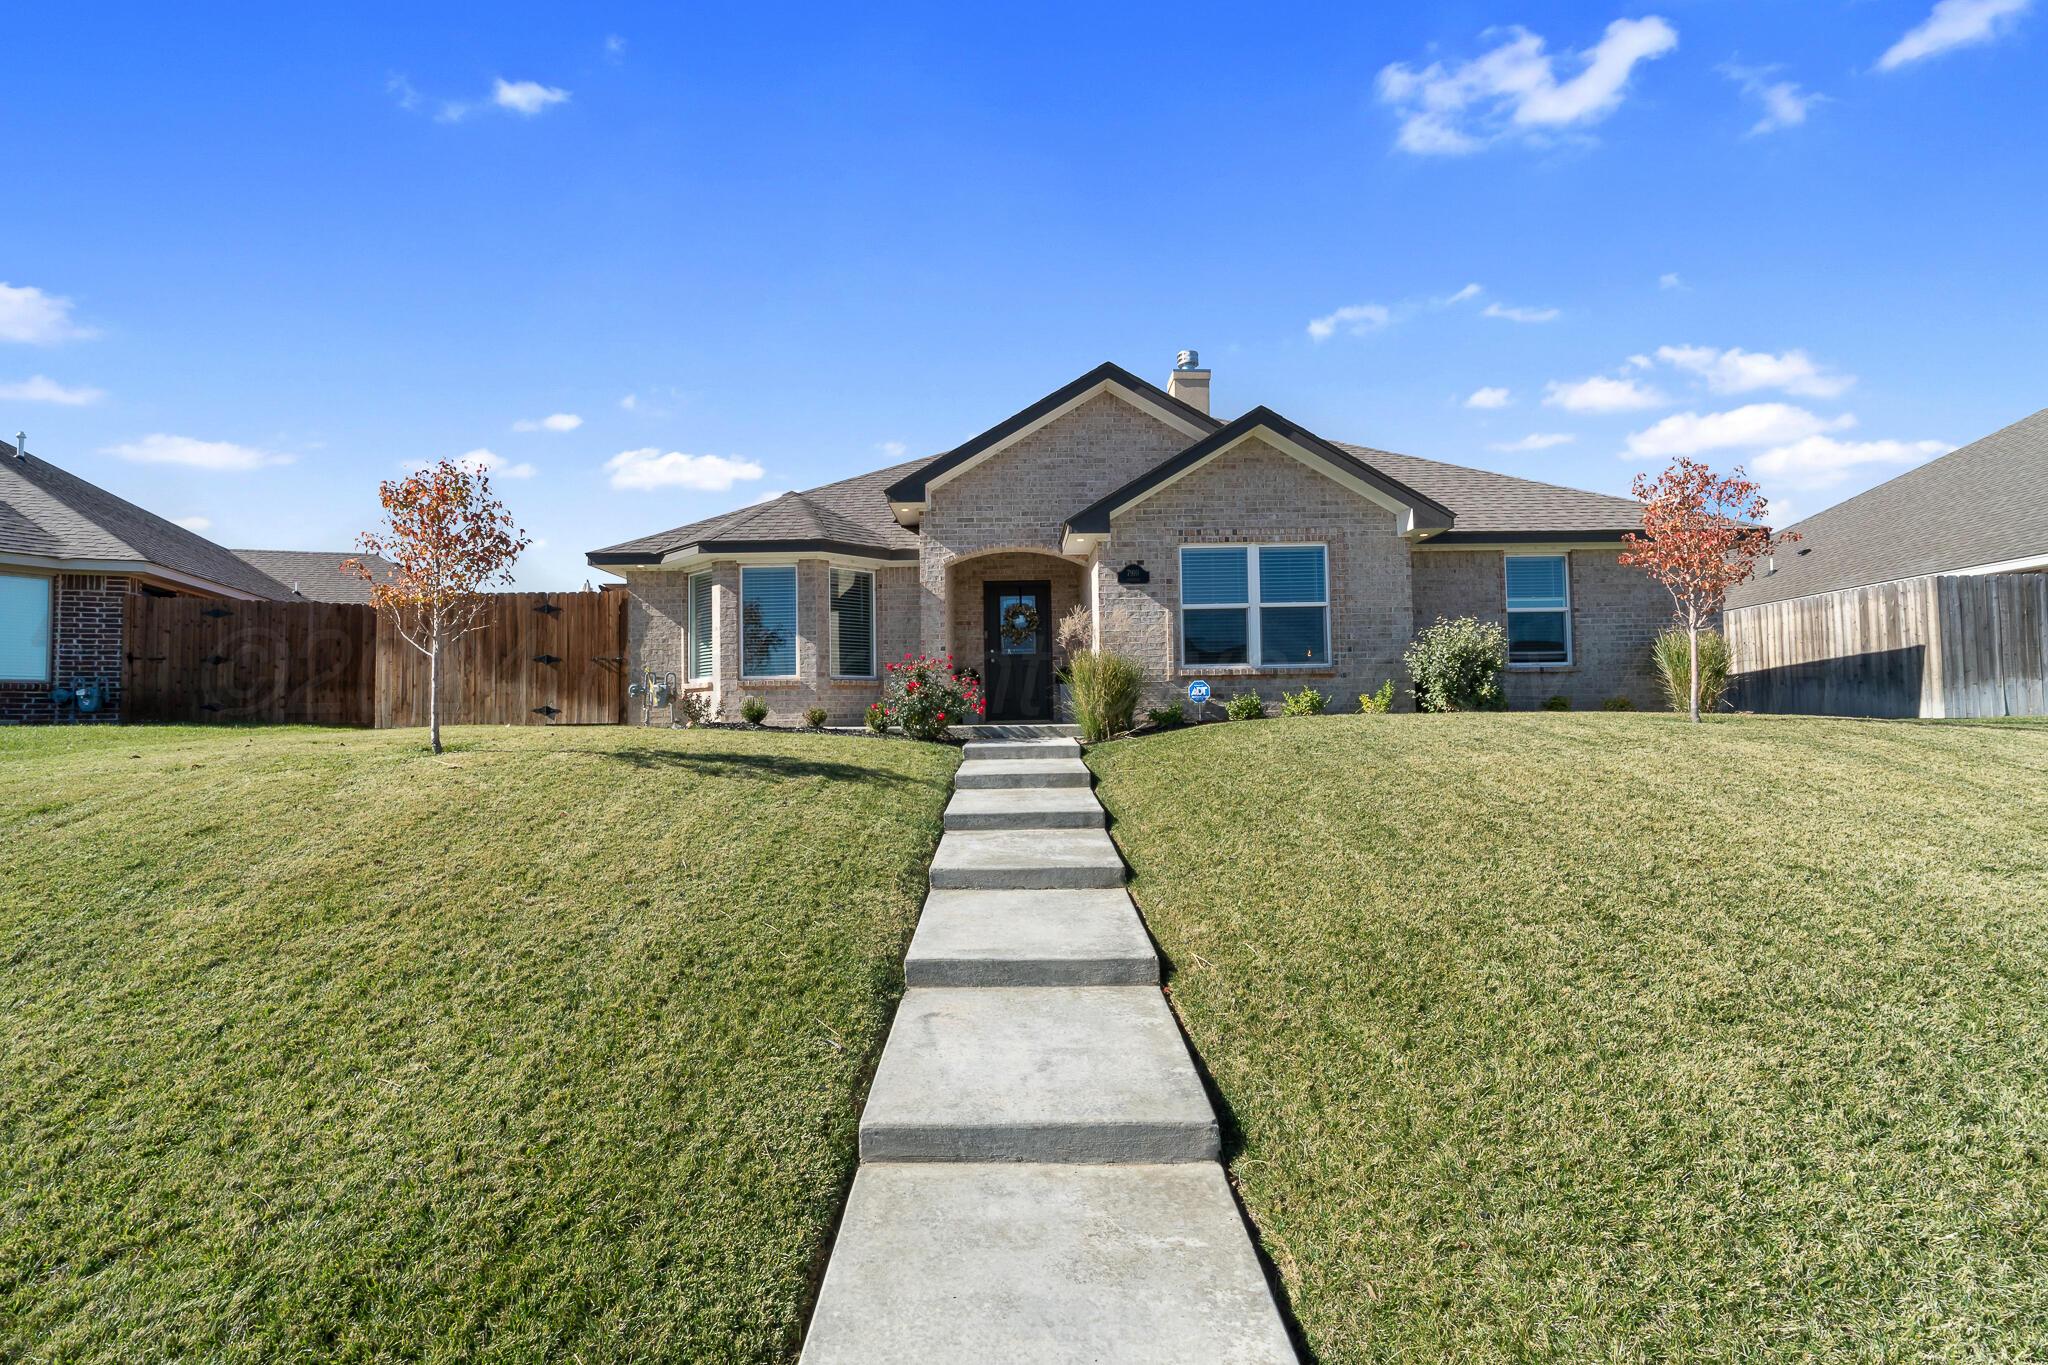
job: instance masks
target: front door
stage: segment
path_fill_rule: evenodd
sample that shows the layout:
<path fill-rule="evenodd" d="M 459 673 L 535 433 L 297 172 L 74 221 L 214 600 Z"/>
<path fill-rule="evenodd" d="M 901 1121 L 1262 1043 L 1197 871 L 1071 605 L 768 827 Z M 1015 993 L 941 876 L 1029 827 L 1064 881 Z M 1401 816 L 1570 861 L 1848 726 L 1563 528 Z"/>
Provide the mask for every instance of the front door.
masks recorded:
<path fill-rule="evenodd" d="M 1049 581 L 990 582 L 984 586 L 985 649 L 983 670 L 988 722 L 1043 722 L 1053 720 L 1053 660 Z"/>

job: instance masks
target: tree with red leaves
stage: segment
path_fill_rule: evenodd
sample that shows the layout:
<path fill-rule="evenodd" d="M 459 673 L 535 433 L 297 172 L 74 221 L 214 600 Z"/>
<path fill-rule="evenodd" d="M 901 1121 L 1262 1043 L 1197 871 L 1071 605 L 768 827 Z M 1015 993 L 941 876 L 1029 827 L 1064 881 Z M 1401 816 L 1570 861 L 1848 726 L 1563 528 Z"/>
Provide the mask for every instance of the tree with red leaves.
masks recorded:
<path fill-rule="evenodd" d="M 1640 568 L 1665 586 L 1673 598 L 1677 623 L 1687 631 L 1690 650 L 1690 718 L 1699 722 L 1699 633 L 1722 609 L 1728 592 L 1751 576 L 1757 565 L 1779 546 L 1799 538 L 1794 532 L 1774 536 L 1764 523 L 1768 502 L 1739 466 L 1729 476 L 1718 475 L 1707 465 L 1680 457 L 1653 481 L 1639 473 L 1631 489 L 1643 505 L 1643 535 L 1626 534 L 1620 563 Z"/>
<path fill-rule="evenodd" d="M 442 753 L 439 700 L 441 661 L 445 647 L 481 625 L 486 602 L 482 590 L 496 584 L 510 585 L 510 568 L 531 541 L 491 492 L 486 472 L 445 459 L 405 478 L 381 482 L 379 492 L 386 524 L 381 531 L 361 534 L 356 543 L 365 554 L 384 556 L 394 567 L 390 576 L 379 575 L 358 559 L 346 560 L 342 567 L 371 582 L 371 605 L 391 619 L 399 635 L 429 659 L 429 723 L 433 753 Z"/>

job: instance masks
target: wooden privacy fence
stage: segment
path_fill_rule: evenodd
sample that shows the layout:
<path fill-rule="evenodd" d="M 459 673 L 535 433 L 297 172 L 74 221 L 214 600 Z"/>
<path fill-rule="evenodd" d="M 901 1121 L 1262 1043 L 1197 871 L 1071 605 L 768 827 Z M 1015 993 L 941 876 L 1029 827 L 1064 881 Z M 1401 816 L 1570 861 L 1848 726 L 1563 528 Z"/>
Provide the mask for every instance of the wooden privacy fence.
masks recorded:
<path fill-rule="evenodd" d="M 1991 717 L 2048 714 L 2048 574 L 1931 576 L 1849 589 L 1726 612 L 1724 627 L 1731 648 L 1731 703 L 1742 709 L 1762 712 L 1892 717 Z"/>
<path fill-rule="evenodd" d="M 124 716 L 141 721 L 254 721 L 388 727 L 423 726 L 427 721 L 428 661 L 369 606 L 130 596 L 125 602 Z M 488 595 L 484 625 L 443 652 L 442 721 L 447 724 L 609 724 L 623 720 L 625 703 L 625 593 L 508 593 Z"/>

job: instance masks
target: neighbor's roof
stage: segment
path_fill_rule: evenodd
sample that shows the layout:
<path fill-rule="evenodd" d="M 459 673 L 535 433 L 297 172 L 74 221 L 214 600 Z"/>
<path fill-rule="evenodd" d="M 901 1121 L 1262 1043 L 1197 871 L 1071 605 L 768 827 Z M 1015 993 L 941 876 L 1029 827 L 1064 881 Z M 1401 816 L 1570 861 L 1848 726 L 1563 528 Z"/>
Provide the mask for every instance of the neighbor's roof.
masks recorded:
<path fill-rule="evenodd" d="M 25 557 L 62 569 L 68 562 L 160 570 L 168 577 L 186 579 L 273 601 L 290 596 L 285 586 L 225 548 L 32 455 L 19 458 L 14 447 L 0 441 L 0 554 Z"/>
<path fill-rule="evenodd" d="M 780 551 L 813 550 L 845 553 L 869 558 L 914 561 L 918 554 L 918 535 L 896 523 L 884 491 L 896 479 L 929 463 L 919 459 L 808 490 L 793 492 L 738 510 L 590 552 L 587 561 L 600 567 L 660 563 L 665 556 L 682 551 L 729 554 L 763 550 Z"/>
<path fill-rule="evenodd" d="M 383 578 L 395 576 L 395 568 L 381 557 L 357 552 L 237 549 L 231 552 L 285 587 L 295 599 L 331 603 L 369 604 L 371 582 L 341 568 L 342 561 L 355 558 Z"/>
<path fill-rule="evenodd" d="M 1728 597 L 1729 608 L 1747 607 L 1846 588 L 1959 570 L 2048 554 L 2048 408 L 1786 528 L 1799 534 L 1799 542 L 1775 554 L 1775 570 L 1736 588 Z"/>

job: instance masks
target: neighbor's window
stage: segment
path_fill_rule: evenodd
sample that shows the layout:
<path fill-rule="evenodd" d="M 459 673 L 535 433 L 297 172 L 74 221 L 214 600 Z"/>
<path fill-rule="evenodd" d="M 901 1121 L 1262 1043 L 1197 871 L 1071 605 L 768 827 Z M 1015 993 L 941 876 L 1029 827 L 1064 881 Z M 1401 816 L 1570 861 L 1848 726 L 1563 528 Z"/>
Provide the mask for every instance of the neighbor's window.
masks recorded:
<path fill-rule="evenodd" d="M 794 677 L 797 671 L 797 572 L 795 566 L 747 567 L 741 569 L 742 627 L 742 674 L 747 677 Z"/>
<path fill-rule="evenodd" d="M 686 667 L 686 677 L 693 680 L 711 677 L 714 665 L 712 573 L 700 572 L 690 576 L 688 583 L 688 645 Z"/>
<path fill-rule="evenodd" d="M 0 577 L 0 680 L 45 683 L 50 682 L 52 607 L 52 578 L 6 575 Z"/>
<path fill-rule="evenodd" d="M 1514 665 L 1568 664 L 1571 660 L 1567 556 L 1530 556 L 1504 555 L 1509 664 Z"/>
<path fill-rule="evenodd" d="M 1264 666 L 1315 665 L 1329 662 L 1329 635 L 1326 546 L 1320 545 L 1273 545 L 1265 546 L 1192 546 L 1181 549 L 1182 659 L 1186 665 L 1259 663 Z"/>
<path fill-rule="evenodd" d="M 869 678 L 875 676 L 875 656 L 874 576 L 870 571 L 833 568 L 831 572 L 831 616 L 832 670 L 834 677 Z"/>

